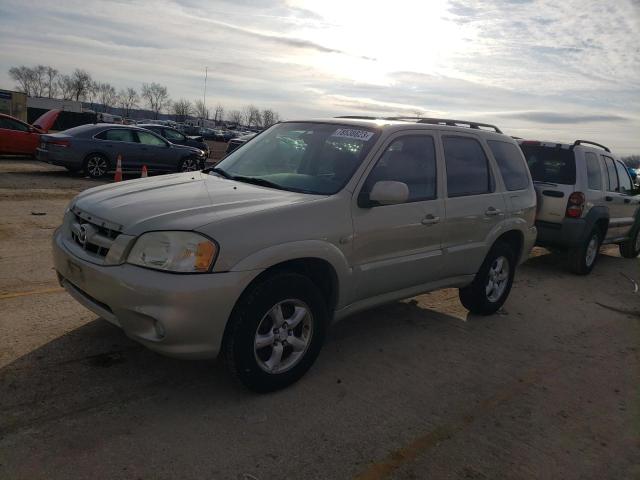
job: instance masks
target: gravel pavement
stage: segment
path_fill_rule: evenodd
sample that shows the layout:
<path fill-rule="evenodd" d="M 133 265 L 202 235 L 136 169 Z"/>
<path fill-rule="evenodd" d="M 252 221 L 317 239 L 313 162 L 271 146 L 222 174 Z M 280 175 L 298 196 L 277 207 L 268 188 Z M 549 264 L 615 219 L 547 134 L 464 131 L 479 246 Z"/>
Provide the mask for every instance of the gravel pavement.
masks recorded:
<path fill-rule="evenodd" d="M 640 479 L 640 293 L 634 293 L 634 281 L 640 281 L 639 261 L 620 258 L 615 247 L 606 247 L 592 275 L 580 278 L 567 272 L 563 258 L 535 248 L 532 258 L 519 269 L 510 298 L 500 313 L 484 318 L 466 315 L 453 289 L 436 292 L 358 314 L 334 326 L 316 364 L 301 381 L 286 390 L 266 395 L 252 394 L 233 382 L 218 361 L 178 361 L 154 354 L 125 337 L 121 331 L 79 305 L 56 284 L 48 243 L 68 201 L 80 190 L 103 183 L 75 176 L 62 169 L 29 160 L 0 158 L 0 479 L 359 479 Z"/>

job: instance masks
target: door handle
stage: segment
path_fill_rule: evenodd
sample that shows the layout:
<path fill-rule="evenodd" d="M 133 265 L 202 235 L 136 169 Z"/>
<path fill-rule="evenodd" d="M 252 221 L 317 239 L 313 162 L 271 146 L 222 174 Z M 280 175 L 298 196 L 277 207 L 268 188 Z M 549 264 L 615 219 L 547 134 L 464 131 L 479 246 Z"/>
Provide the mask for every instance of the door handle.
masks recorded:
<path fill-rule="evenodd" d="M 605 198 L 606 202 L 607 200 L 608 202 L 613 200 L 613 198 L 609 196 L 606 196 Z"/>
<path fill-rule="evenodd" d="M 498 215 L 502 213 L 502 211 L 493 207 L 490 207 L 485 211 L 485 215 L 488 216 L 494 216 Z"/>
<path fill-rule="evenodd" d="M 430 214 L 423 218 L 421 222 L 423 225 L 427 225 L 427 226 L 436 224 L 440 221 L 440 217 Z"/>

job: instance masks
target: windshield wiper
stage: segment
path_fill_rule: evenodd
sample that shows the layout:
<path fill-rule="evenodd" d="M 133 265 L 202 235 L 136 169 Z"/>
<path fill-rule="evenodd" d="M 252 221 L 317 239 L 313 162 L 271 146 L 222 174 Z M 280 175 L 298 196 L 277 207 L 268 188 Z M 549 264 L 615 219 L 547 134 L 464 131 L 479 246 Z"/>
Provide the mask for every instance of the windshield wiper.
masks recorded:
<path fill-rule="evenodd" d="M 256 177 L 238 176 L 232 176 L 228 178 L 230 178 L 233 180 L 256 185 L 261 186 L 283 190 L 288 190 L 280 185 L 271 181 Z"/>
<path fill-rule="evenodd" d="M 230 174 L 224 170 L 218 167 L 210 167 L 202 171 L 206 173 L 207 173 L 211 172 L 216 173 L 223 177 L 227 179 L 234 179 L 234 176 Z"/>

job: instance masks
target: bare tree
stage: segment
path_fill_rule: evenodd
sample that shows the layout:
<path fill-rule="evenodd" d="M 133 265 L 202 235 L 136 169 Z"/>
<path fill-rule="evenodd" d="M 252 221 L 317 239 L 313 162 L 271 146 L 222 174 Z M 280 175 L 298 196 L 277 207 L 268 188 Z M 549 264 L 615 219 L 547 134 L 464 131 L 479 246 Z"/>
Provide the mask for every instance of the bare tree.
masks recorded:
<path fill-rule="evenodd" d="M 118 94 L 118 105 L 124 112 L 125 117 L 130 117 L 131 110 L 137 107 L 139 102 L 139 96 L 136 90 L 132 88 L 121 89 Z"/>
<path fill-rule="evenodd" d="M 184 122 L 187 118 L 189 116 L 193 113 L 193 106 L 188 100 L 184 99 L 180 99 L 177 101 L 173 102 L 172 107 L 173 112 L 175 116 L 175 120 L 178 122 Z"/>
<path fill-rule="evenodd" d="M 163 86 L 154 82 L 150 84 L 143 83 L 142 88 L 142 97 L 147 103 L 150 109 L 154 114 L 154 118 L 157 119 L 160 112 L 164 109 L 168 108 L 171 102 L 170 101 L 166 86 Z"/>
<path fill-rule="evenodd" d="M 47 68 L 43 65 L 38 65 L 32 69 L 32 96 L 37 97 L 42 97 L 45 95 L 46 87 L 46 72 Z"/>
<path fill-rule="evenodd" d="M 228 118 L 229 122 L 239 125 L 242 123 L 243 117 L 243 113 L 238 110 L 233 110 L 228 113 Z"/>
<path fill-rule="evenodd" d="M 114 87 L 108 83 L 98 83 L 96 91 L 98 102 L 102 104 L 103 110 L 104 112 L 108 112 L 110 108 L 114 106 L 117 100 L 117 96 L 116 91 Z"/>
<path fill-rule="evenodd" d="M 89 97 L 93 88 L 94 90 L 94 83 L 91 76 L 87 71 L 80 69 L 76 69 L 71 76 L 73 88 L 72 98 L 76 101 L 80 101 L 85 99 Z"/>
<path fill-rule="evenodd" d="M 61 95 L 63 100 L 71 100 L 73 97 L 74 89 L 73 80 L 71 76 L 67 75 L 62 75 L 58 77 L 56 84 Z"/>
<path fill-rule="evenodd" d="M 16 82 L 16 90 L 24 93 L 28 96 L 33 96 L 33 85 L 34 79 L 33 70 L 25 65 L 17 67 L 11 67 L 9 70 L 9 74 L 12 79 Z"/>
<path fill-rule="evenodd" d="M 209 117 L 209 111 L 204 101 L 199 99 L 195 101 L 195 113 L 198 118 L 204 119 L 208 119 Z"/>
<path fill-rule="evenodd" d="M 216 124 L 216 125 L 223 120 L 224 112 L 224 108 L 222 104 L 218 103 L 215 107 L 214 112 L 214 120 Z"/>
<path fill-rule="evenodd" d="M 242 113 L 244 122 L 247 127 L 260 127 L 262 123 L 261 113 L 259 109 L 253 105 L 248 105 L 243 108 Z"/>
<path fill-rule="evenodd" d="M 58 86 L 56 80 L 59 73 L 57 69 L 47 66 L 46 69 L 46 80 L 47 94 L 48 98 L 54 98 L 57 96 Z"/>
<path fill-rule="evenodd" d="M 99 90 L 100 84 L 97 82 L 91 81 L 86 85 L 85 92 L 81 98 L 82 101 L 86 101 L 90 103 L 92 109 L 94 109 L 94 102 L 98 99 L 99 95 Z"/>
<path fill-rule="evenodd" d="M 264 109 L 262 112 L 262 127 L 267 128 L 279 122 L 280 120 L 279 114 L 270 109 Z"/>

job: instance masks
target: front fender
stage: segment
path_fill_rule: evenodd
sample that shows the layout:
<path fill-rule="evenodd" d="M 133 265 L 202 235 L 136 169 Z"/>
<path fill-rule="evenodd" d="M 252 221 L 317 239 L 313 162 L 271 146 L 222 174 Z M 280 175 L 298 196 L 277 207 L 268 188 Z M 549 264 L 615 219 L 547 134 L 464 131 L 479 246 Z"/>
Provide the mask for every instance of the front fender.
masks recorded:
<path fill-rule="evenodd" d="M 324 260 L 332 266 L 338 279 L 338 298 L 337 309 L 350 297 L 352 286 L 352 270 L 346 258 L 341 250 L 333 244 L 322 240 L 303 240 L 271 246 L 253 253 L 236 263 L 229 271 L 265 270 L 281 263 L 298 259 L 309 258 Z"/>

